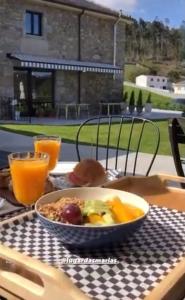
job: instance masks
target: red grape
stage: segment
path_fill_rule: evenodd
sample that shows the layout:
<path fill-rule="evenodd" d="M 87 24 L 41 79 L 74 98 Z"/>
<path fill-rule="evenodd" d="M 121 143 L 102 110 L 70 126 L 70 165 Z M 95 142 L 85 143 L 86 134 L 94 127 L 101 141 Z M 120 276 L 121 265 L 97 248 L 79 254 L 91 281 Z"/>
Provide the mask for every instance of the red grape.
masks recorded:
<path fill-rule="evenodd" d="M 78 225 L 82 224 L 83 219 L 81 211 L 77 204 L 68 204 L 66 205 L 65 205 L 61 214 L 61 219 L 65 222 L 72 223 L 70 224 Z"/>

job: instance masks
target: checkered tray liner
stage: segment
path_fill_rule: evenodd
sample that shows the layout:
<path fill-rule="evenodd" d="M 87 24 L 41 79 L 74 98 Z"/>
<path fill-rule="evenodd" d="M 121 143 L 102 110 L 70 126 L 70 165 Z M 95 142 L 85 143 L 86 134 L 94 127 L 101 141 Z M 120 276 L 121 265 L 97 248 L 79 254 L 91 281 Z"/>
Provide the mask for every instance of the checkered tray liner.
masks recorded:
<path fill-rule="evenodd" d="M 185 256 L 185 212 L 181 212 L 155 206 L 151 206 L 150 212 L 144 223 L 137 232 L 121 245 L 110 248 L 91 250 L 69 250 L 64 247 L 61 242 L 47 232 L 40 224 L 35 214 L 18 219 L 5 225 L 0 226 L 0 242 L 19 251 L 64 270 L 66 273 L 79 288 L 94 299 L 103 300 L 119 300 L 144 299 L 150 292 Z M 70 258 L 116 258 L 119 263 L 112 265 L 74 265 L 62 264 L 62 259 L 67 257 Z"/>

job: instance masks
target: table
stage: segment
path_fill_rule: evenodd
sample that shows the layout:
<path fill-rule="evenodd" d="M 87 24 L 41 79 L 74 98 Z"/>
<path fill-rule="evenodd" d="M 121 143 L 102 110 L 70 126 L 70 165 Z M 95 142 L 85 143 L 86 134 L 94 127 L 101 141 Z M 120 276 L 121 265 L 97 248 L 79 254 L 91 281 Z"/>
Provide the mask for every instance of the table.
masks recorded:
<path fill-rule="evenodd" d="M 79 103 L 81 104 L 77 104 L 77 112 L 78 118 L 80 118 L 81 110 L 84 111 L 88 112 L 87 113 L 88 119 L 89 117 L 89 104 L 85 103 Z"/>
<path fill-rule="evenodd" d="M 62 104 L 61 103 L 57 105 L 57 117 L 60 117 L 61 110 L 64 110 L 65 112 L 65 117 L 66 121 L 68 119 L 68 115 L 70 110 L 74 111 L 76 117 L 77 119 L 78 115 L 77 105 L 76 103 Z"/>
<path fill-rule="evenodd" d="M 107 187 L 117 189 L 121 189 L 141 195 L 153 205 L 156 205 L 166 207 L 170 209 L 177 209 L 180 211 L 185 212 L 185 191 L 180 189 L 172 188 L 168 188 L 166 184 L 169 181 L 185 182 L 185 178 L 181 178 L 167 175 L 159 175 L 161 176 L 139 177 L 125 177 L 110 183 L 104 184 L 104 187 Z M 15 251 L 3 246 L 0 246 L 0 251 L 1 255 L 4 259 L 16 261 L 23 267 L 28 268 L 29 272 L 36 272 L 40 277 L 44 283 L 45 288 L 44 290 L 46 291 L 40 299 L 50 300 L 51 294 L 54 300 L 65 300 L 70 298 L 72 300 L 89 300 L 89 297 L 85 295 L 78 289 L 74 287 L 74 286 L 64 273 L 57 270 L 31 258 L 25 259 L 24 255 L 20 254 Z M 179 263 L 179 260 L 176 265 L 167 276 L 165 274 L 161 281 L 157 283 L 155 288 L 151 290 L 149 294 L 143 299 L 146 300 L 160 300 L 163 298 L 171 300 L 177 300 L 182 299 L 185 294 L 185 287 L 183 282 L 185 278 L 184 274 L 185 272 L 185 259 L 182 259 Z M 0 270 L 0 281 L 1 283 L 0 294 L 5 296 L 8 291 L 17 291 L 16 287 L 21 285 L 21 283 L 25 283 L 22 278 L 18 278 L 19 280 L 15 281 L 14 285 L 7 283 L 8 276 L 3 277 Z M 29 285 L 24 286 L 21 290 L 22 296 L 28 294 L 27 287 L 30 287 L 30 282 Z M 34 289 L 32 284 L 29 292 L 33 294 Z M 133 269 L 136 270 L 136 264 Z M 41 290 L 37 289 L 40 294 Z M 29 299 L 28 297 L 24 297 L 25 299 Z"/>
<path fill-rule="evenodd" d="M 66 174 L 72 171 L 75 166 L 77 163 L 76 161 L 72 162 L 73 161 L 66 161 L 68 162 L 63 161 L 59 161 L 54 169 L 50 171 L 50 174 L 53 175 L 57 175 Z"/>
<path fill-rule="evenodd" d="M 122 102 L 118 103 L 111 102 L 107 103 L 108 102 L 102 103 L 104 102 L 100 103 L 99 102 L 100 107 L 100 111 L 102 115 L 103 106 L 107 107 L 107 114 L 109 117 L 110 113 L 110 109 L 112 106 L 113 110 L 114 111 L 115 111 L 115 107 L 118 107 L 120 110 L 121 111 Z"/>
<path fill-rule="evenodd" d="M 62 109 L 63 110 L 65 111 L 65 118 L 67 121 L 70 110 L 74 112 L 76 118 L 80 118 L 81 111 L 86 111 L 87 113 L 88 118 L 89 116 L 89 104 L 85 103 L 80 103 L 78 104 L 74 103 L 71 103 L 67 104 L 58 104 L 57 113 L 57 117 L 59 117 Z"/>

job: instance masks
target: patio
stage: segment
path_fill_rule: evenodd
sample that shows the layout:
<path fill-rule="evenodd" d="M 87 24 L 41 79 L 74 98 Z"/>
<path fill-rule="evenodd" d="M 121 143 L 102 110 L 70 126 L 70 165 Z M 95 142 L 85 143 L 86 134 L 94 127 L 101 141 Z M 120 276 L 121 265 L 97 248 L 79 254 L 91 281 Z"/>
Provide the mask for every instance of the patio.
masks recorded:
<path fill-rule="evenodd" d="M 50 117 L 51 118 L 45 117 L 31 117 L 31 119 L 28 117 L 21 118 L 20 120 L 6 120 L 0 121 L 0 123 L 6 124 L 7 123 L 24 124 L 28 124 L 29 122 L 32 124 L 38 124 L 57 125 L 68 125 L 79 124 L 85 119 L 89 116 L 85 115 L 84 114 L 83 118 L 70 118 L 66 119 L 65 117 L 58 118 Z M 163 110 L 159 109 L 152 109 L 152 113 L 145 113 L 145 112 L 140 115 L 143 118 L 154 120 L 166 119 L 175 117 L 179 118 L 182 114 L 182 112 L 180 111 Z M 139 115 L 133 114 L 133 116 L 137 116 Z M 130 114 L 127 115 L 130 116 Z"/>

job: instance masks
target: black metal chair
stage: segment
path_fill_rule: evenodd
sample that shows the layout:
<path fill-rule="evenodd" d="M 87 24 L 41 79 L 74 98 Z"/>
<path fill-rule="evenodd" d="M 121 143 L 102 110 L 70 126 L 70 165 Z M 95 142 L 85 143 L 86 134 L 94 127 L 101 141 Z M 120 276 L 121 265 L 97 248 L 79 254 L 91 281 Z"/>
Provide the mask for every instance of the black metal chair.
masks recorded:
<path fill-rule="evenodd" d="M 82 123 L 78 130 L 76 138 L 76 146 L 77 156 L 79 161 L 84 158 L 87 158 L 87 152 L 89 158 L 93 158 L 97 160 L 101 160 L 105 166 L 106 170 L 112 168 L 116 170 L 122 171 L 124 175 L 129 174 L 133 175 L 138 174 L 136 171 L 139 162 L 140 166 L 140 169 L 144 175 L 148 175 L 154 162 L 158 151 L 160 140 L 160 133 L 158 127 L 151 121 L 146 119 L 134 117 L 130 117 L 119 115 L 112 116 L 94 117 L 87 120 Z M 143 146 L 147 144 L 152 155 L 149 155 L 142 153 Z M 88 144 L 91 144 L 91 148 L 84 148 L 84 142 L 88 138 Z M 145 162 L 143 166 L 143 158 Z M 142 160 L 139 159 L 142 155 Z M 104 140 L 104 147 L 103 145 Z"/>
<path fill-rule="evenodd" d="M 169 120 L 169 127 L 168 125 L 169 131 L 169 135 L 171 146 L 172 153 L 176 169 L 178 176 L 180 176 L 184 177 L 185 175 L 185 152 L 182 145 L 184 144 L 185 145 L 185 118 L 174 118 Z M 184 184 L 183 187 L 185 187 Z M 184 154 L 184 159 L 183 157 Z M 184 164 L 184 168 L 183 166 Z"/>

